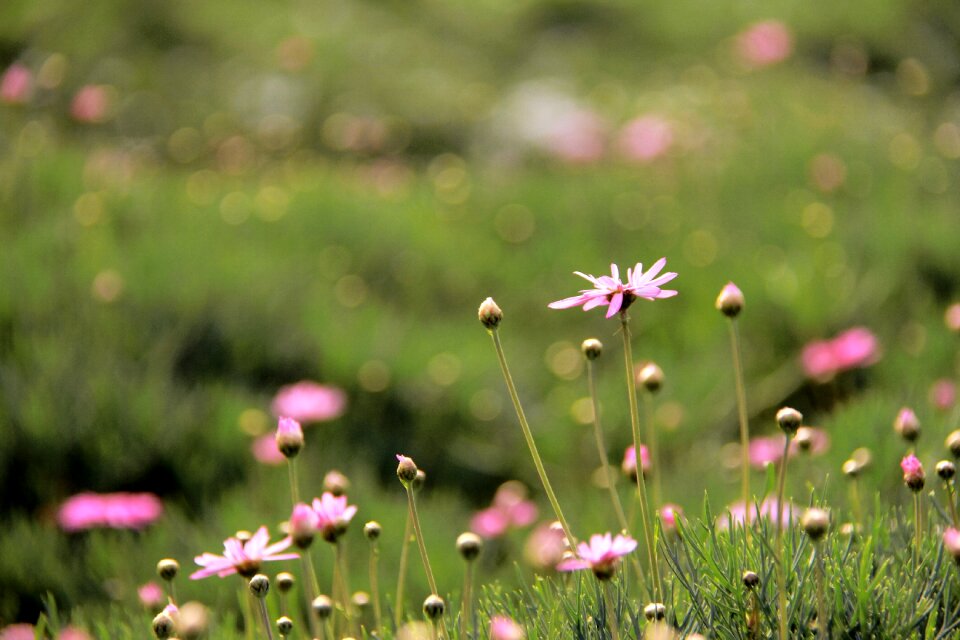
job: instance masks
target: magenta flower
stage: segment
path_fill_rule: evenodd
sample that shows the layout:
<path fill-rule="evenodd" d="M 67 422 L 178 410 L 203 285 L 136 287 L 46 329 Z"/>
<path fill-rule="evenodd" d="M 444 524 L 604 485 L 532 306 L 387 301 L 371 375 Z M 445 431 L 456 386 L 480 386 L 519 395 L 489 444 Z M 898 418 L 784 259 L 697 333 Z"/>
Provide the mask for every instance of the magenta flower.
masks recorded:
<path fill-rule="evenodd" d="M 617 265 L 611 263 L 611 275 L 597 277 L 579 272 L 574 273 L 594 284 L 594 289 L 582 289 L 580 295 L 549 303 L 549 307 L 555 309 L 563 309 L 579 306 L 585 311 L 604 305 L 608 306 L 606 317 L 610 318 L 619 311 L 624 311 L 638 298 L 652 300 L 676 296 L 678 291 L 661 289 L 660 285 L 665 284 L 677 277 L 676 273 L 670 272 L 657 276 L 666 264 L 666 258 L 661 258 L 644 274 L 641 263 L 637 263 L 633 269 L 627 269 L 627 283 L 621 282 Z"/>
<path fill-rule="evenodd" d="M 271 432 L 260 436 L 254 439 L 251 444 L 251 450 L 254 457 L 260 463 L 274 466 L 284 464 L 286 460 L 285 456 L 281 453 L 277 447 L 275 434 Z"/>
<path fill-rule="evenodd" d="M 785 435 L 781 433 L 768 436 L 760 436 L 750 439 L 748 447 L 748 456 L 751 466 L 763 470 L 767 464 L 775 464 L 781 460 L 783 452 Z M 810 446 L 808 453 L 815 456 L 825 453 L 829 449 L 830 443 L 829 435 L 822 429 L 813 427 L 803 427 L 810 435 Z M 790 443 L 788 451 L 788 456 L 792 457 L 798 454 L 801 448 L 800 444 L 795 437 Z"/>
<path fill-rule="evenodd" d="M 75 495 L 65 501 L 59 508 L 57 518 L 60 525 L 64 530 L 71 532 L 94 528 L 141 529 L 154 522 L 162 515 L 163 505 L 159 498 L 151 493 L 120 493 L 100 494 L 88 492 Z"/>
<path fill-rule="evenodd" d="M 216 575 L 222 577 L 236 573 L 246 578 L 250 578 L 258 573 L 262 562 L 295 559 L 299 557 L 296 553 L 279 553 L 289 548 L 293 541 L 289 536 L 274 544 L 269 546 L 269 534 L 266 526 L 261 526 L 246 544 L 233 536 L 224 541 L 224 556 L 207 553 L 195 557 L 195 563 L 204 568 L 193 573 L 189 578 L 196 580 Z"/>
<path fill-rule="evenodd" d="M 19 63 L 15 63 L 9 66 L 0 79 L 0 101 L 10 104 L 25 104 L 30 98 L 32 90 L 33 80 L 32 74 L 27 67 Z"/>
<path fill-rule="evenodd" d="M 912 491 L 917 492 L 923 489 L 925 482 L 925 474 L 921 463 L 917 457 L 913 454 L 909 454 L 901 460 L 900 466 L 903 472 L 903 478 L 904 482 Z"/>
<path fill-rule="evenodd" d="M 631 478 L 635 479 L 637 471 L 636 452 L 634 445 L 629 445 L 625 451 L 624 458 L 621 466 L 623 473 Z M 645 475 L 649 472 L 651 464 L 649 452 L 646 446 L 641 444 L 640 451 L 642 470 Z"/>
<path fill-rule="evenodd" d="M 340 416 L 344 412 L 347 402 L 346 392 L 334 386 L 324 385 L 310 381 L 302 381 L 280 388 L 273 400 L 271 409 L 275 416 L 286 416 L 301 422 L 318 422 L 331 420 Z"/>
<path fill-rule="evenodd" d="M 737 51 L 743 62 L 752 67 L 763 67 L 775 64 L 784 60 L 791 55 L 793 47 L 793 38 L 788 28 L 781 22 L 774 19 L 753 24 L 739 34 L 736 39 L 736 45 Z"/>
<path fill-rule="evenodd" d="M 716 523 L 719 530 L 727 530 L 731 524 L 742 526 L 746 520 L 751 525 L 759 519 L 770 520 L 775 527 L 778 510 L 778 500 L 774 497 L 768 497 L 761 502 L 758 509 L 756 504 L 751 505 L 749 516 L 742 501 L 735 502 L 727 508 L 726 512 L 718 517 Z M 789 502 L 784 502 L 780 527 L 785 528 L 799 518 L 799 508 Z"/>
<path fill-rule="evenodd" d="M 71 103 L 70 112 L 74 119 L 83 123 L 98 123 L 103 121 L 107 118 L 110 102 L 108 87 L 101 85 L 85 85 L 75 94 Z"/>
<path fill-rule="evenodd" d="M 673 128 L 668 121 L 658 115 L 645 115 L 636 118 L 627 123 L 619 133 L 619 146 L 623 155 L 630 160 L 642 163 L 649 163 L 666 153 L 673 144 L 674 140 Z"/>
<path fill-rule="evenodd" d="M 508 481 L 500 486 L 496 492 L 491 506 L 476 513 L 471 520 L 470 530 L 485 538 L 495 538 L 503 535 L 511 528 L 528 526 L 536 520 L 538 513 L 538 509 L 534 503 L 526 499 L 527 494 L 526 489 L 523 485 L 515 481 Z"/>
<path fill-rule="evenodd" d="M 84 630 L 78 627 L 70 625 L 61 630 L 58 636 L 58 640 L 92 640 L 92 636 Z"/>
<path fill-rule="evenodd" d="M 814 341 L 807 344 L 802 351 L 801 359 L 805 374 L 811 379 L 822 382 L 830 381 L 836 374 L 850 369 L 861 368 L 874 364 L 879 358 L 879 347 L 875 335 L 864 327 L 854 327 L 829 340 Z"/>
<path fill-rule="evenodd" d="M 943 543 L 945 548 L 951 556 L 960 563 L 960 531 L 952 527 L 948 527 L 943 534 Z"/>
<path fill-rule="evenodd" d="M 314 536 L 318 529 L 320 518 L 316 511 L 308 505 L 304 503 L 297 503 L 293 509 L 288 524 L 288 532 L 297 546 L 301 548 L 307 548 L 312 542 Z"/>
<path fill-rule="evenodd" d="M 605 534 L 595 534 L 591 536 L 589 543 L 582 542 L 577 545 L 578 557 L 564 560 L 557 565 L 558 571 L 569 571 L 585 569 L 591 569 L 600 580 L 608 579 L 612 576 L 621 557 L 631 553 L 637 546 L 637 541 L 628 536 L 619 534 L 613 538 L 609 532 Z"/>
<path fill-rule="evenodd" d="M 929 398 L 932 405 L 937 409 L 941 411 L 947 411 L 955 404 L 957 397 L 957 389 L 956 384 L 951 380 L 946 378 L 942 378 L 935 381 L 931 387 L 929 393 Z"/>
<path fill-rule="evenodd" d="M 567 548 L 565 535 L 558 521 L 540 524 L 532 531 L 524 545 L 524 557 L 529 564 L 538 569 L 553 569 L 562 559 Z"/>
<path fill-rule="evenodd" d="M 490 624 L 490 640 L 523 640 L 525 636 L 523 628 L 512 619 L 506 616 L 499 615 L 491 617 Z"/>
<path fill-rule="evenodd" d="M 33 625 L 26 623 L 19 623 L 7 626 L 0 629 L 0 640 L 35 640 L 36 635 L 36 631 Z"/>
<path fill-rule="evenodd" d="M 679 506 L 672 504 L 664 504 L 659 510 L 659 514 L 661 521 L 663 530 L 671 533 L 676 531 L 677 527 L 677 521 L 683 517 L 683 510 Z"/>
<path fill-rule="evenodd" d="M 314 498 L 313 503 L 313 510 L 318 515 L 317 528 L 327 542 L 335 542 L 337 538 L 345 532 L 348 525 L 358 509 L 355 505 L 348 505 L 346 496 L 335 496 L 329 492 L 324 492 L 320 499 Z"/>
<path fill-rule="evenodd" d="M 141 604 L 148 609 L 153 610 L 158 610 L 164 605 L 165 599 L 165 595 L 161 586 L 154 581 L 150 581 L 138 587 L 137 592 Z"/>

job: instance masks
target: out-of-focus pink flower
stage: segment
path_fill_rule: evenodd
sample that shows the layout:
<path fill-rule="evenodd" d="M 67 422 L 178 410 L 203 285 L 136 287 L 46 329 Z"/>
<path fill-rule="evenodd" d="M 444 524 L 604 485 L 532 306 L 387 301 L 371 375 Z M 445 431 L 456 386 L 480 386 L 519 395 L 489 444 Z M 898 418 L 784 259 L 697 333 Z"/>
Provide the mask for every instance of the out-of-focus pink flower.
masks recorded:
<path fill-rule="evenodd" d="M 295 544 L 302 548 L 306 548 L 312 541 L 314 536 L 318 529 L 320 518 L 317 512 L 310 506 L 304 503 L 297 503 L 293 509 L 288 524 L 288 532 L 293 539 Z"/>
<path fill-rule="evenodd" d="M 347 496 L 336 496 L 329 492 L 325 492 L 319 499 L 314 498 L 312 506 L 318 517 L 317 528 L 325 540 L 332 542 L 344 532 L 359 508 L 354 505 L 348 505 Z"/>
<path fill-rule="evenodd" d="M 532 531 L 524 546 L 524 556 L 528 563 L 538 569 L 553 569 L 561 560 L 567 548 L 565 535 L 559 522 L 554 522 L 540 524 Z"/>
<path fill-rule="evenodd" d="M 935 381 L 931 387 L 929 393 L 929 398 L 932 405 L 937 409 L 941 411 L 947 411 L 955 404 L 957 397 L 957 391 L 956 384 L 950 379 L 943 378 Z"/>
<path fill-rule="evenodd" d="M 325 385 L 310 381 L 303 381 L 281 388 L 274 397 L 271 408 L 275 416 L 286 416 L 300 422 L 316 422 L 332 420 L 342 415 L 346 407 L 347 401 L 346 393 L 340 388 L 329 385 Z"/>
<path fill-rule="evenodd" d="M 624 474 L 634 479 L 637 471 L 636 456 L 636 451 L 634 445 L 629 445 L 625 451 L 624 458 L 621 467 Z M 642 470 L 645 475 L 649 473 L 651 465 L 649 452 L 647 446 L 641 444 L 640 454 Z"/>
<path fill-rule="evenodd" d="M 628 268 L 626 284 L 621 282 L 617 265 L 611 263 L 611 276 L 596 277 L 579 272 L 574 273 L 592 283 L 595 288 L 581 290 L 580 295 L 553 302 L 547 306 L 554 309 L 564 309 L 579 306 L 585 311 L 604 305 L 608 306 L 606 317 L 610 318 L 619 311 L 625 310 L 638 298 L 653 300 L 675 296 L 678 291 L 661 289 L 661 285 L 665 284 L 678 276 L 675 272 L 669 272 L 657 277 L 666 263 L 666 258 L 661 258 L 644 274 L 641 263 L 637 263 L 633 269 Z"/>
<path fill-rule="evenodd" d="M 70 112 L 74 119 L 83 123 L 99 123 L 107 118 L 109 107 L 109 97 L 107 87 L 100 85 L 85 85 L 75 94 L 71 103 Z"/>
<path fill-rule="evenodd" d="M 279 553 L 285 550 L 293 543 L 289 536 L 274 544 L 269 546 L 269 532 L 265 526 L 261 526 L 245 544 L 235 537 L 231 537 L 224 541 L 224 556 L 207 553 L 195 557 L 195 563 L 203 568 L 193 573 L 190 578 L 194 580 L 201 579 L 215 575 L 223 577 L 236 573 L 246 578 L 252 577 L 258 573 L 262 562 L 295 559 L 299 557 L 296 553 Z"/>
<path fill-rule="evenodd" d="M 154 581 L 150 581 L 138 587 L 137 592 L 139 600 L 147 609 L 154 610 L 158 610 L 164 605 L 166 597 L 162 587 Z"/>
<path fill-rule="evenodd" d="M 19 63 L 14 63 L 7 68 L 0 80 L 0 101 L 10 104 L 23 104 L 29 101 L 32 93 L 33 85 L 33 76 L 29 69 L 25 66 Z"/>
<path fill-rule="evenodd" d="M 621 130 L 618 136 L 618 145 L 623 155 L 630 160 L 642 163 L 648 163 L 660 157 L 669 151 L 674 141 L 674 135 L 673 128 L 668 120 L 656 115 L 645 115 L 636 118 L 627 123 Z"/>
<path fill-rule="evenodd" d="M 498 488 L 493 499 L 491 506 L 476 513 L 471 520 L 470 528 L 475 533 L 486 538 L 494 538 L 503 535 L 511 528 L 528 526 L 536 520 L 538 514 L 538 510 L 535 504 L 527 499 L 527 492 L 525 487 L 517 481 L 508 481 Z"/>
<path fill-rule="evenodd" d="M 0 640 L 34 640 L 36 636 L 35 626 L 27 623 L 17 623 L 0 629 Z"/>
<path fill-rule="evenodd" d="M 811 342 L 804 347 L 801 358 L 805 373 L 811 379 L 823 382 L 828 381 L 840 372 L 855 368 L 862 368 L 873 364 L 879 359 L 879 348 L 875 335 L 864 327 L 854 327 L 829 340 Z"/>
<path fill-rule="evenodd" d="M 952 527 L 948 527 L 943 534 L 943 543 L 946 550 L 953 556 L 956 561 L 960 562 L 960 531 Z"/>
<path fill-rule="evenodd" d="M 286 459 L 277 447 L 275 433 L 267 433 L 254 439 L 251 444 L 251 450 L 255 459 L 261 463 L 274 466 L 284 464 Z"/>
<path fill-rule="evenodd" d="M 604 534 L 595 534 L 591 536 L 589 543 L 582 542 L 577 545 L 578 557 L 564 560 L 557 565 L 558 571 L 569 571 L 585 569 L 591 569 L 599 579 L 607 579 L 612 576 L 621 557 L 633 551 L 637 546 L 637 542 L 630 537 L 619 534 L 614 537 L 609 533 Z"/>
<path fill-rule="evenodd" d="M 901 460 L 900 466 L 903 472 L 903 481 L 911 490 L 916 492 L 922 490 L 925 483 L 925 473 L 921 463 L 917 457 L 913 454 L 909 454 Z"/>
<path fill-rule="evenodd" d="M 782 22 L 775 20 L 768 20 L 752 24 L 736 36 L 736 49 L 739 56 L 744 63 L 752 67 L 763 67 L 779 63 L 791 55 L 793 48 L 793 38 L 789 29 Z"/>
<path fill-rule="evenodd" d="M 729 528 L 731 523 L 742 526 L 745 520 L 752 525 L 759 518 L 771 521 L 776 527 L 776 519 L 778 511 L 778 500 L 774 497 L 768 497 L 761 502 L 758 509 L 756 504 L 752 504 L 749 515 L 742 501 L 735 502 L 727 508 L 726 512 L 718 517 L 716 523 L 718 529 L 724 530 Z M 790 502 L 785 502 L 783 506 L 781 526 L 786 528 L 799 517 L 799 509 Z"/>
<path fill-rule="evenodd" d="M 954 333 L 960 333 L 960 302 L 955 302 L 946 309 L 944 317 L 944 321 L 947 328 Z"/>
<path fill-rule="evenodd" d="M 578 164 L 585 164 L 598 161 L 604 154 L 605 125 L 602 119 L 592 111 L 585 109 L 579 109 L 563 115 L 559 120 L 555 122 L 546 140 L 547 149 L 556 157 L 567 162 Z"/>
<path fill-rule="evenodd" d="M 506 616 L 498 615 L 492 617 L 490 623 L 490 640 L 523 640 L 525 636 L 523 628 L 512 619 Z"/>
<path fill-rule="evenodd" d="M 159 498 L 151 493 L 120 493 L 100 494 L 89 492 L 75 495 L 65 501 L 58 510 L 58 522 L 63 529 L 70 532 L 99 527 L 126 529 L 142 529 L 155 521 L 162 515 L 163 505 Z"/>
<path fill-rule="evenodd" d="M 92 640 L 92 637 L 87 632 L 80 628 L 72 625 L 66 627 L 59 632 L 58 639 L 61 640 Z"/>
<path fill-rule="evenodd" d="M 683 510 L 678 505 L 670 504 L 664 504 L 659 510 L 659 514 L 664 531 L 671 532 L 675 532 L 677 528 L 677 520 L 683 517 Z"/>
<path fill-rule="evenodd" d="M 782 458 L 785 435 L 781 434 L 754 437 L 750 440 L 748 448 L 748 456 L 751 466 L 760 469 L 765 468 L 767 464 L 777 464 Z M 805 427 L 810 435 L 809 448 L 807 452 L 812 455 L 821 455 L 829 449 L 830 439 L 827 433 L 822 429 L 811 427 Z M 788 454 L 791 458 L 800 452 L 801 446 L 795 437 L 790 443 Z"/>

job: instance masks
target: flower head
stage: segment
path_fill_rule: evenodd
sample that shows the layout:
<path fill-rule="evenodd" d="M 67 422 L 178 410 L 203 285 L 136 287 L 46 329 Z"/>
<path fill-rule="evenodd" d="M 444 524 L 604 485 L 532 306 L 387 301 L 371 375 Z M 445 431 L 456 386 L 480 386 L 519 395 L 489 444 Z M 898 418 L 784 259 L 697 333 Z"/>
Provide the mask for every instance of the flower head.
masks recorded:
<path fill-rule="evenodd" d="M 633 444 L 627 447 L 621 467 L 624 474 L 630 477 L 631 479 L 636 480 L 637 464 L 636 450 Z M 649 452 L 645 445 L 640 445 L 640 457 L 642 470 L 645 475 L 649 472 L 651 466 Z"/>
<path fill-rule="evenodd" d="M 286 462 L 286 457 L 278 450 L 276 442 L 276 434 L 271 432 L 257 437 L 251 443 L 251 451 L 255 459 L 262 464 L 271 465 L 280 465 Z"/>
<path fill-rule="evenodd" d="M 960 531 L 952 527 L 948 527 L 943 534 L 943 541 L 944 547 L 951 555 L 956 562 L 960 563 Z"/>
<path fill-rule="evenodd" d="M 683 512 L 682 508 L 674 504 L 664 504 L 659 510 L 658 514 L 660 518 L 663 530 L 669 533 L 675 533 L 677 530 L 677 521 L 683 517 Z"/>
<path fill-rule="evenodd" d="M 582 289 L 579 295 L 551 303 L 547 306 L 554 309 L 564 309 L 579 306 L 585 311 L 604 305 L 608 306 L 606 317 L 610 318 L 618 312 L 626 310 L 637 298 L 653 300 L 675 296 L 678 291 L 662 289 L 661 286 L 677 277 L 676 273 L 670 272 L 657 276 L 666 264 L 666 258 L 661 258 L 644 274 L 641 263 L 637 263 L 633 269 L 628 269 L 625 283 L 620 280 L 619 270 L 616 264 L 611 264 L 611 275 L 597 277 L 579 272 L 573 272 L 594 285 L 594 289 Z"/>
<path fill-rule="evenodd" d="M 582 542 L 577 545 L 578 558 L 570 558 L 559 563 L 556 568 L 561 571 L 570 571 L 584 569 L 591 569 L 598 578 L 602 580 L 612 577 L 620 558 L 634 550 L 637 546 L 637 541 L 628 536 L 619 534 L 614 538 L 610 533 L 604 534 L 595 534 L 591 536 L 589 543 Z"/>
<path fill-rule="evenodd" d="M 98 123 L 106 120 L 110 106 L 110 95 L 107 87 L 102 85 L 84 85 L 73 97 L 70 108 L 70 112 L 73 118 L 79 122 L 86 123 Z"/>
<path fill-rule="evenodd" d="M 742 526 L 746 520 L 749 525 L 759 519 L 769 520 L 775 527 L 778 511 L 778 500 L 774 497 L 767 497 L 758 506 L 754 504 L 748 513 L 742 501 L 735 502 L 727 508 L 725 513 L 718 517 L 716 522 L 718 529 L 723 530 L 729 529 L 732 523 Z M 799 508 L 789 502 L 784 502 L 782 512 L 781 528 L 785 528 L 798 518 Z"/>
<path fill-rule="evenodd" d="M 524 545 L 524 557 L 527 562 L 538 569 L 552 569 L 561 561 L 567 548 L 566 538 L 558 521 L 538 525 L 531 533 Z"/>
<path fill-rule="evenodd" d="M 356 513 L 358 509 L 355 505 L 348 505 L 346 496 L 335 496 L 329 492 L 325 492 L 319 499 L 315 498 L 313 502 L 313 509 L 318 518 L 317 525 L 318 530 L 326 541 L 333 542 L 346 531 L 347 526 Z"/>
<path fill-rule="evenodd" d="M 196 580 L 216 575 L 222 577 L 236 573 L 246 578 L 250 578 L 258 573 L 262 562 L 295 559 L 299 557 L 296 553 L 280 553 L 288 548 L 292 543 L 292 538 L 288 537 L 272 545 L 269 545 L 269 534 L 266 526 L 261 526 L 245 544 L 235 537 L 231 537 L 224 541 L 224 555 L 220 556 L 208 552 L 194 558 L 195 562 L 203 568 L 193 573 L 190 578 Z"/>
<path fill-rule="evenodd" d="M 278 417 L 285 416 L 300 422 L 318 422 L 331 420 L 337 418 L 344 412 L 347 402 L 346 393 L 338 387 L 325 385 L 310 381 L 302 381 L 281 388 L 273 399 L 271 410 Z"/>
<path fill-rule="evenodd" d="M 27 67 L 19 63 L 14 63 L 7 68 L 0 79 L 0 101 L 10 104 L 23 104 L 29 100 L 32 92 L 33 78 L 32 74 Z"/>
<path fill-rule="evenodd" d="M 494 538 L 503 535 L 512 527 L 523 527 L 531 524 L 536 520 L 538 513 L 536 505 L 527 499 L 526 487 L 516 481 L 508 481 L 499 487 L 496 492 L 491 506 L 476 513 L 471 520 L 470 528 L 474 532 L 486 538 Z"/>
<path fill-rule="evenodd" d="M 840 372 L 872 365 L 879 359 L 880 351 L 877 339 L 872 332 L 863 327 L 853 327 L 831 339 L 810 342 L 803 348 L 801 359 L 805 374 L 811 379 L 820 382 L 827 382 Z"/>
<path fill-rule="evenodd" d="M 506 616 L 499 615 L 491 617 L 490 623 L 490 640 L 522 640 L 525 636 L 523 628 L 512 619 Z"/>
<path fill-rule="evenodd" d="M 285 458 L 290 459 L 296 457 L 304 445 L 304 437 L 302 428 L 299 422 L 291 418 L 283 416 L 279 418 L 275 439 L 277 448 Z"/>
<path fill-rule="evenodd" d="M 303 503 L 297 503 L 293 508 L 288 524 L 288 532 L 292 538 L 296 546 L 300 548 L 308 548 L 312 542 L 319 525 L 319 517 L 316 511 L 309 506 Z"/>
<path fill-rule="evenodd" d="M 163 606 L 165 599 L 165 595 L 161 586 L 154 581 L 150 581 L 138 587 L 137 591 L 138 597 L 142 605 L 148 609 L 156 610 Z"/>
<path fill-rule="evenodd" d="M 914 492 L 918 492 L 923 489 L 925 482 L 925 474 L 921 463 L 917 457 L 913 454 L 909 454 L 902 459 L 900 465 L 903 472 L 903 479 L 905 484 Z"/>
<path fill-rule="evenodd" d="M 754 68 L 772 65 L 784 60 L 791 55 L 793 47 L 793 39 L 790 31 L 785 24 L 776 20 L 768 20 L 753 24 L 739 34 L 736 39 L 736 46 L 737 52 L 744 63 L 749 66 Z"/>
<path fill-rule="evenodd" d="M 142 529 L 162 516 L 163 506 L 159 498 L 151 493 L 118 493 L 100 494 L 88 492 L 75 495 L 64 502 L 59 509 L 57 519 L 63 529 L 67 531 L 75 531 L 101 527 L 123 529 Z"/>

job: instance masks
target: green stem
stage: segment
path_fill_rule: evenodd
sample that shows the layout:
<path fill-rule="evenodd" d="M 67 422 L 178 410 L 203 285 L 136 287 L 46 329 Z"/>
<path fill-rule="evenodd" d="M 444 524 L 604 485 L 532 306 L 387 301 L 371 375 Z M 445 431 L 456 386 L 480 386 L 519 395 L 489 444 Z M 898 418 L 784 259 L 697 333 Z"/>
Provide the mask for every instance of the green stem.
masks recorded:
<path fill-rule="evenodd" d="M 637 404 L 636 389 L 629 322 L 629 318 L 625 311 L 620 312 L 628 395 L 632 432 L 636 456 L 636 475 L 641 519 L 644 529 L 644 535 L 649 565 L 654 579 L 653 601 L 662 603 L 662 588 L 653 523 L 649 511 L 647 494 L 644 477 L 642 470 L 641 442 L 639 421 L 639 412 Z"/>
<path fill-rule="evenodd" d="M 562 512 L 558 501 L 548 478 L 519 399 L 514 383 L 507 364 L 499 337 L 498 330 L 488 330 L 493 341 L 504 378 L 527 444 L 535 466 L 555 514 L 564 531 L 569 547 L 576 553 L 576 539 L 573 535 L 568 523 Z"/>
<path fill-rule="evenodd" d="M 850 498 L 851 506 L 853 511 L 856 528 L 863 526 L 862 507 L 860 500 L 858 477 L 854 476 L 850 480 Z"/>
<path fill-rule="evenodd" d="M 395 598 L 396 598 L 394 617 L 395 619 L 395 625 L 398 629 L 403 621 L 404 599 L 405 583 L 409 553 L 409 542 L 412 535 L 412 516 L 408 507 L 403 540 L 401 548 L 397 585 Z"/>
<path fill-rule="evenodd" d="M 921 539 L 922 537 L 921 511 L 921 491 L 914 491 L 914 498 L 915 520 L 915 534 L 914 557 L 914 564 L 919 569 Z"/>
<path fill-rule="evenodd" d="M 460 619 L 460 636 L 465 640 L 468 638 L 467 631 L 467 627 L 471 617 L 470 613 L 472 596 L 473 570 L 473 562 L 469 561 L 466 564 Z"/>
<path fill-rule="evenodd" d="M 778 615 L 779 623 L 780 640 L 787 640 L 787 632 L 788 622 L 787 618 L 786 563 L 782 546 L 783 530 L 783 506 L 785 487 L 785 483 L 790 441 L 789 437 L 785 435 L 785 442 L 778 481 L 777 502 L 777 519 L 774 526 L 775 534 L 775 549 L 777 560 L 778 601 L 779 607 Z"/>
<path fill-rule="evenodd" d="M 309 555 L 310 553 L 309 548 L 303 550 L 300 555 L 304 573 L 307 577 L 306 583 L 307 607 L 309 625 L 312 636 L 317 636 L 318 622 L 316 615 L 313 610 L 313 601 L 317 596 L 319 592 L 318 582 L 315 569 Z"/>
<path fill-rule="evenodd" d="M 300 502 L 297 478 L 296 463 L 296 458 L 287 458 L 288 475 L 292 501 L 294 506 Z"/>
<path fill-rule="evenodd" d="M 750 495 L 749 460 L 749 432 L 747 406 L 741 358 L 741 348 L 739 334 L 735 318 L 730 318 L 729 329 L 734 370 L 740 432 L 741 458 L 741 488 L 744 507 L 747 511 L 751 508 Z"/>
<path fill-rule="evenodd" d="M 821 546 L 822 542 L 815 543 L 814 551 L 816 562 L 817 615 L 817 636 L 818 640 L 826 640 L 828 636 L 829 621 L 827 612 L 825 588 L 825 575 L 823 555 Z"/>
<path fill-rule="evenodd" d="M 351 606 L 351 596 L 347 576 L 345 561 L 345 555 L 343 551 L 342 541 L 338 538 L 334 544 L 335 560 L 335 578 L 339 592 L 340 590 L 344 623 L 348 633 L 352 633 L 351 626 L 352 621 Z"/>
<path fill-rule="evenodd" d="M 240 604 L 242 609 L 244 624 L 244 634 L 247 640 L 254 640 L 254 617 L 253 610 L 251 606 L 251 600 L 253 597 L 249 590 L 247 581 L 244 579 L 239 589 Z"/>
<path fill-rule="evenodd" d="M 948 503 L 954 528 L 960 528 L 960 517 L 958 517 L 953 480 L 945 482 L 948 494 Z"/>
<path fill-rule="evenodd" d="M 643 394 L 644 400 L 644 423 L 645 421 L 651 464 L 651 471 L 653 479 L 653 507 L 654 513 L 662 504 L 662 477 L 657 438 L 657 434 L 653 417 L 653 398 L 652 393 L 648 392 Z"/>
<path fill-rule="evenodd" d="M 432 594 L 440 595 L 432 570 L 426 550 L 425 543 L 416 508 L 416 502 L 413 489 L 408 482 L 405 486 L 408 498 L 408 504 L 414 531 L 416 537 L 421 558 Z M 448 635 L 447 634 L 444 620 L 441 616 L 440 623 L 444 636 Z"/>
<path fill-rule="evenodd" d="M 256 598 L 261 620 L 265 630 L 268 640 L 273 640 L 272 628 L 269 617 L 265 600 L 265 598 Z"/>
<path fill-rule="evenodd" d="M 371 542 L 369 566 L 369 580 L 373 602 L 375 622 L 374 635 L 379 636 L 381 631 L 382 621 L 382 616 L 379 591 L 379 573 L 378 569 L 379 561 L 379 548 L 377 542 Z"/>
<path fill-rule="evenodd" d="M 612 588 L 610 584 L 610 580 L 602 580 L 603 590 L 605 602 L 607 623 L 610 630 L 613 640 L 620 640 L 619 622 L 612 593 Z"/>

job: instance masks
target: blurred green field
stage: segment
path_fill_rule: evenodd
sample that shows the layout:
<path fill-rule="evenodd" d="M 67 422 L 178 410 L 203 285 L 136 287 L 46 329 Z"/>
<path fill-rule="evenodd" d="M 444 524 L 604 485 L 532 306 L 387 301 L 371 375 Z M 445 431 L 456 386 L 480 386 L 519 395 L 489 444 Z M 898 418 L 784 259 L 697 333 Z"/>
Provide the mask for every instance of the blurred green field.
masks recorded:
<path fill-rule="evenodd" d="M 715 508 L 737 495 L 737 472 L 723 463 L 737 432 L 727 328 L 712 303 L 722 285 L 733 279 L 748 298 L 741 324 L 754 434 L 772 434 L 774 409 L 789 402 L 831 435 L 831 450 L 809 463 L 790 491 L 805 503 L 808 481 L 843 505 L 842 462 L 860 445 L 876 456 L 864 486 L 897 496 L 901 448 L 890 425 L 900 406 L 913 406 L 925 427 L 918 449 L 925 463 L 943 455 L 941 441 L 956 425 L 927 401 L 931 383 L 957 374 L 956 339 L 942 324 L 943 310 L 959 296 L 960 9 L 949 3 L 650 3 L 529 0 L 517 3 L 364 2 L 96 3 L 15 0 L 0 5 L 0 64 L 30 67 L 38 83 L 26 104 L 0 104 L 0 588 L 0 624 L 35 617 L 48 591 L 62 608 L 136 602 L 133 587 L 151 578 L 155 560 L 171 554 L 185 564 L 236 530 L 277 523 L 288 515 L 285 471 L 256 464 L 250 453 L 251 433 L 272 428 L 269 400 L 281 385 L 309 378 L 347 389 L 347 415 L 308 430 L 304 485 L 318 493 L 325 470 L 336 466 L 353 479 L 352 502 L 385 525 L 384 575 L 393 571 L 406 503 L 393 474 L 397 451 L 413 456 L 430 477 L 423 510 L 440 581 L 453 590 L 460 572 L 452 541 L 506 478 L 523 479 L 547 512 L 476 307 L 491 295 L 505 311 L 502 338 L 543 455 L 579 530 L 606 530 L 614 525 L 590 476 L 597 464 L 582 400 L 587 394 L 578 344 L 594 336 L 609 346 L 599 365 L 603 418 L 614 460 L 630 441 L 616 323 L 595 312 L 548 311 L 546 305 L 581 288 L 573 270 L 596 274 L 667 256 L 679 297 L 632 307 L 635 356 L 657 361 L 667 375 L 656 416 L 665 458 L 665 497 L 699 514 L 705 487 Z M 111 530 L 66 536 L 53 519 L 59 501 L 81 491 L 156 491 L 168 507 L 164 520 L 141 535 Z M 881 361 L 830 386 L 806 383 L 798 356 L 804 344 L 856 325 L 870 327 L 883 347 Z M 545 116 L 593 113 L 604 151 L 590 162 L 568 162 L 536 142 Z M 793 55 L 778 64 L 752 69 L 736 56 L 736 36 L 753 21 L 781 19 L 793 33 Z M 617 130 L 645 113 L 669 121 L 675 138 L 667 153 L 649 162 L 632 162 L 617 152 Z M 90 84 L 104 87 L 110 107 L 98 124 L 69 118 L 71 95 Z M 520 533 L 486 573 L 512 583 Z M 359 523 L 349 533 L 355 563 L 364 556 Z M 211 598 L 209 584 L 192 584 L 186 596 Z"/>

